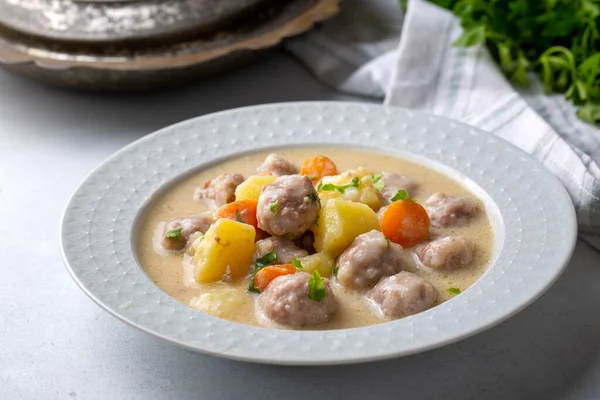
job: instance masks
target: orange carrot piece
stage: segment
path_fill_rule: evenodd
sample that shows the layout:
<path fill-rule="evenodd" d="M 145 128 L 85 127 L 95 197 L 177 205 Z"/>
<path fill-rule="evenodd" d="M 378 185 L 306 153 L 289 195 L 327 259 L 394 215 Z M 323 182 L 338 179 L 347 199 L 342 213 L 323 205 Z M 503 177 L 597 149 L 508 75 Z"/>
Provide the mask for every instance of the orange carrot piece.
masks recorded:
<path fill-rule="evenodd" d="M 239 221 L 251 225 L 256 229 L 257 227 L 257 219 L 256 215 L 257 211 L 257 200 L 239 200 L 222 206 L 218 209 L 216 214 L 217 218 L 224 218 Z"/>
<path fill-rule="evenodd" d="M 313 183 L 317 183 L 319 181 L 325 176 L 330 176 L 338 174 L 336 165 L 330 158 L 323 156 L 316 156 L 308 159 L 304 162 L 300 170 L 300 174 L 305 175 L 309 177 Z"/>
<path fill-rule="evenodd" d="M 254 279 L 255 287 L 262 292 L 270 283 L 272 281 L 277 277 L 289 274 L 293 274 L 296 272 L 296 268 L 291 264 L 279 264 L 265 267 L 256 273 Z"/>
<path fill-rule="evenodd" d="M 427 239 L 429 232 L 430 221 L 427 213 L 421 205 L 411 200 L 398 200 L 389 205 L 383 212 L 381 223 L 383 234 L 391 241 L 405 247 L 411 247 Z"/>

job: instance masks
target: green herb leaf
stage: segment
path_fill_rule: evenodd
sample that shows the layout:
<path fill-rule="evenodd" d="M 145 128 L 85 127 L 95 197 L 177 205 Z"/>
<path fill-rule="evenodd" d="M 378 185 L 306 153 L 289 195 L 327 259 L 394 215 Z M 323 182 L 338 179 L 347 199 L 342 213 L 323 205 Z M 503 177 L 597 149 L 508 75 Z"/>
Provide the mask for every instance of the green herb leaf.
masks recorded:
<path fill-rule="evenodd" d="M 582 120 L 588 123 L 593 124 L 600 124 L 600 104 L 586 104 L 580 108 L 577 112 L 577 116 Z"/>
<path fill-rule="evenodd" d="M 256 293 L 260 293 L 260 291 L 255 285 L 255 277 L 258 272 L 262 269 L 271 264 L 277 259 L 277 254 L 273 251 L 268 253 L 257 259 L 255 263 L 255 267 L 253 272 L 248 286 L 247 291 Z"/>
<path fill-rule="evenodd" d="M 513 59 L 511 53 L 511 47 L 507 43 L 503 42 L 499 42 L 495 44 L 497 45 L 498 56 L 500 63 L 501 67 L 505 73 L 511 71 L 513 67 Z"/>
<path fill-rule="evenodd" d="M 517 58 L 517 65 L 515 70 L 512 76 L 517 83 L 522 86 L 526 86 L 528 82 L 527 73 L 530 63 L 521 51 Z"/>
<path fill-rule="evenodd" d="M 183 228 L 176 228 L 178 229 L 173 229 L 166 232 L 165 235 L 166 238 L 171 238 L 178 239 L 178 241 L 181 237 L 181 233 Z"/>
<path fill-rule="evenodd" d="M 486 29 L 484 25 L 480 25 L 463 31 L 462 37 L 460 37 L 452 44 L 455 46 L 464 47 L 468 47 L 484 43 L 486 35 Z"/>
<path fill-rule="evenodd" d="M 344 193 L 346 189 L 353 187 L 354 187 L 358 188 L 360 184 L 360 180 L 358 177 L 354 177 L 351 182 L 350 184 L 338 186 L 339 185 L 329 184 L 322 184 L 322 182 L 319 183 L 317 187 L 317 191 L 332 191 L 336 190 L 341 193 Z"/>
<path fill-rule="evenodd" d="M 336 190 L 336 186 L 332 184 L 324 184 L 321 182 L 320 182 L 317 187 L 317 191 L 331 191 Z"/>
<path fill-rule="evenodd" d="M 257 293 L 261 293 L 259 289 L 255 286 L 255 275 L 253 272 L 253 276 L 252 276 L 247 289 L 248 292 Z M 256 272 L 258 272 L 257 270 Z"/>
<path fill-rule="evenodd" d="M 291 240 L 295 239 L 295 236 L 293 234 L 289 233 L 284 233 L 283 236 L 284 237 Z"/>
<path fill-rule="evenodd" d="M 457 295 L 461 293 L 461 290 L 458 288 L 452 287 L 447 289 L 447 292 L 454 295 Z"/>
<path fill-rule="evenodd" d="M 303 268 L 303 267 L 300 261 L 296 258 L 292 258 L 291 260 L 291 264 L 297 269 L 302 270 Z"/>
<path fill-rule="evenodd" d="M 391 244 L 391 241 L 389 240 L 390 239 L 384 236 L 385 239 L 387 243 L 387 247 L 389 248 Z"/>
<path fill-rule="evenodd" d="M 404 189 L 400 189 L 402 190 L 398 190 L 396 194 L 391 198 L 391 201 L 394 202 L 400 200 L 404 200 L 413 201 L 408 194 Z"/>
<path fill-rule="evenodd" d="M 570 64 L 569 64 L 568 60 L 563 57 L 557 56 L 548 56 L 547 59 L 548 63 L 552 68 L 557 69 L 566 68 L 570 68 Z M 543 55 L 540 59 L 540 61 L 543 57 Z"/>
<path fill-rule="evenodd" d="M 267 266 L 274 262 L 277 258 L 277 256 L 276 252 L 272 251 L 271 251 L 256 260 L 256 266 L 260 268 Z"/>
<path fill-rule="evenodd" d="M 276 202 L 271 203 L 269 208 L 272 213 L 277 214 L 279 210 L 279 200 L 274 201 Z"/>
<path fill-rule="evenodd" d="M 308 198 L 314 203 L 315 203 L 319 202 L 319 198 L 317 194 L 313 192 L 312 192 L 308 194 Z"/>
<path fill-rule="evenodd" d="M 338 272 L 339 270 L 339 266 L 335 265 L 337 266 L 334 266 L 333 270 L 332 274 L 333 272 L 333 275 L 337 277 Z"/>
<path fill-rule="evenodd" d="M 574 104 L 584 106 L 576 115 L 584 121 L 600 125 L 594 106 L 600 105 L 600 2 L 596 0 L 544 0 L 540 1 L 528 0 L 502 0 L 494 1 L 472 0 L 429 0 L 433 3 L 451 10 L 459 17 L 463 30 L 462 36 L 456 41 L 454 45 L 467 47 L 479 44 L 486 44 L 504 72 L 512 81 L 519 85 L 528 85 L 528 73 L 534 72 L 539 75 L 544 84 L 545 91 L 564 93 L 565 97 Z"/>
<path fill-rule="evenodd" d="M 373 186 L 378 190 L 383 190 L 384 186 L 383 182 L 381 182 L 382 177 L 383 179 L 383 174 L 379 173 L 380 174 L 371 174 L 371 178 L 373 183 Z"/>
<path fill-rule="evenodd" d="M 312 275 L 308 278 L 308 297 L 312 300 L 319 302 L 323 300 L 326 296 L 326 289 L 324 283 L 324 279 L 320 275 L 318 271 L 314 271 Z"/>

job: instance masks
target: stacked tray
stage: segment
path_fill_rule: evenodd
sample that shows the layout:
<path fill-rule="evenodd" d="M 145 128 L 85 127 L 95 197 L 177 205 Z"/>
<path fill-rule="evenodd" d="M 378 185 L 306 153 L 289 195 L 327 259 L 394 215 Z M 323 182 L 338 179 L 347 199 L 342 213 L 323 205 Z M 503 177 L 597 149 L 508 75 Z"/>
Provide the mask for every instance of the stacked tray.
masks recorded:
<path fill-rule="evenodd" d="M 11 71 L 48 83 L 85 89 L 106 90 L 133 90 L 150 89 L 183 82 L 248 62 L 260 51 L 277 45 L 285 38 L 305 31 L 316 23 L 337 13 L 339 0 L 86 0 L 0 0 L 0 65 Z"/>

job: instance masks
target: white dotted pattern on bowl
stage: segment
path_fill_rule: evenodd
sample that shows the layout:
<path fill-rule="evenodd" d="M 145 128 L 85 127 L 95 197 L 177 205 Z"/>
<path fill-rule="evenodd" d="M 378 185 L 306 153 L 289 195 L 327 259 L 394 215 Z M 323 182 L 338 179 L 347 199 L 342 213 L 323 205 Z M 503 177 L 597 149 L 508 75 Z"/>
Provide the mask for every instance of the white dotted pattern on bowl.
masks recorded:
<path fill-rule="evenodd" d="M 561 185 L 542 165 L 515 147 L 489 134 L 458 123 L 424 113 L 389 107 L 348 103 L 291 103 L 243 108 L 205 116 L 180 123 L 143 138 L 117 153 L 90 174 L 73 195 L 64 216 L 61 237 L 64 258 L 74 279 L 91 298 L 118 318 L 149 333 L 194 350 L 235 359 L 276 364 L 333 364 L 375 360 L 414 353 L 455 341 L 481 331 L 511 316 L 542 294 L 562 272 L 574 247 L 576 228 L 573 206 Z M 400 320 L 368 327 L 330 331 L 299 331 L 277 330 L 242 325 L 206 315 L 171 298 L 154 284 L 136 262 L 132 249 L 132 229 L 137 213 L 156 190 L 179 175 L 202 164 L 237 153 L 267 146 L 284 146 L 292 144 L 334 144 L 365 145 L 385 150 L 412 152 L 441 163 L 468 177 L 491 197 L 503 219 L 504 242 L 494 263 L 481 279 L 459 296 L 428 311 Z"/>

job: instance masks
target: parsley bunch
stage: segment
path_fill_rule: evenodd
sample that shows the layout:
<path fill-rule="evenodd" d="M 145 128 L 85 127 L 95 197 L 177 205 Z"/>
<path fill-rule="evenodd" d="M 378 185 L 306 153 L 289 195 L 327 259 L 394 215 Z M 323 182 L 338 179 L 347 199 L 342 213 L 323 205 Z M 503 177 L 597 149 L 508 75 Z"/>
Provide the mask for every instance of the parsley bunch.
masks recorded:
<path fill-rule="evenodd" d="M 471 46 L 485 42 L 505 74 L 519 85 L 527 85 L 527 71 L 532 70 L 540 75 L 547 93 L 552 92 L 564 93 L 567 99 L 579 107 L 577 114 L 580 119 L 589 123 L 600 125 L 600 34 L 599 30 L 600 12 L 600 0 L 429 0 L 438 5 L 450 9 L 460 18 L 464 31 L 461 37 L 455 42 L 455 46 Z"/>

